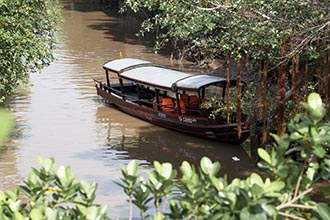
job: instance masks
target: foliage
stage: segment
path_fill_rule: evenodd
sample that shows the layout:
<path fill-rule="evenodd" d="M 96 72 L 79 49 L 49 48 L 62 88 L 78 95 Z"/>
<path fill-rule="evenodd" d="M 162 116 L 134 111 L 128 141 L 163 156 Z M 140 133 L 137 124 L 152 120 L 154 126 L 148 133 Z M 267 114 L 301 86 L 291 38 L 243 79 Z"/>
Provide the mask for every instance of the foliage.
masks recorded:
<path fill-rule="evenodd" d="M 325 0 L 315 2 L 307 2 L 303 0 L 295 0 L 291 1 L 279 0 L 249 0 L 245 1 L 237 0 L 229 1 L 225 0 L 215 1 L 198 1 L 194 0 L 182 1 L 178 0 L 168 1 L 148 0 L 150 1 L 138 0 L 125 0 L 124 5 L 121 11 L 125 11 L 129 8 L 135 12 L 143 12 L 148 15 L 145 19 L 141 27 L 141 34 L 143 35 L 147 32 L 154 32 L 156 36 L 155 49 L 157 50 L 165 44 L 172 43 L 176 48 L 181 47 L 182 55 L 187 58 L 200 60 L 210 58 L 218 58 L 229 53 L 233 57 L 240 56 L 243 54 L 249 54 L 251 60 L 259 60 L 266 57 L 273 59 L 277 58 L 283 39 L 291 39 L 292 48 L 291 52 L 296 53 L 304 48 L 309 47 L 311 53 L 315 55 L 319 53 L 318 45 L 310 43 L 329 37 L 329 30 L 325 27 L 329 26 L 330 19 L 329 14 L 329 2 Z"/>
<path fill-rule="evenodd" d="M 0 7 L 0 80 L 0 103 L 4 101 L 4 98 L 9 96 L 21 82 L 26 82 L 28 78 L 28 74 L 39 70 L 46 65 L 53 59 L 52 52 L 55 47 L 55 39 L 54 35 L 57 29 L 60 19 L 59 12 L 59 8 L 57 0 L 0 0 Z"/>
<path fill-rule="evenodd" d="M 215 119 L 219 116 L 223 118 L 224 118 L 228 115 L 227 114 L 231 115 L 232 114 L 236 111 L 236 106 L 234 102 L 229 103 L 229 112 L 227 112 L 228 109 L 226 104 L 221 97 L 221 99 L 219 99 L 216 97 L 211 97 L 210 99 L 205 102 L 201 104 L 201 108 L 209 110 L 211 110 L 209 118 Z"/>
<path fill-rule="evenodd" d="M 124 185 L 119 183 L 134 204 L 141 209 L 141 218 L 149 218 L 148 210 L 150 211 L 150 201 L 154 202 L 155 211 L 153 218 L 158 219 L 329 219 L 330 208 L 329 204 L 313 200 L 311 194 L 321 179 L 329 181 L 330 175 L 330 156 L 327 150 L 329 146 L 330 132 L 330 124 L 321 122 L 324 116 L 325 112 L 320 96 L 313 92 L 309 97 L 308 102 L 300 104 L 309 114 L 299 114 L 289 123 L 288 133 L 280 137 L 273 135 L 276 142 L 273 149 L 269 152 L 261 148 L 257 149 L 260 157 L 259 167 L 268 172 L 267 178 L 263 178 L 260 174 L 253 173 L 244 180 L 236 178 L 230 182 L 226 177 L 216 177 L 220 167 L 219 162 L 213 162 L 208 158 L 202 157 L 198 170 L 192 165 L 187 162 L 183 162 L 180 168 L 179 179 L 173 179 L 177 172 L 167 163 L 162 164 L 155 162 L 155 170 L 148 174 L 146 181 L 138 171 L 138 161 L 131 161 L 127 167 L 122 167 Z M 294 160 L 286 154 L 292 149 L 297 150 L 299 160 Z M 330 199 L 330 185 L 324 188 L 326 198 Z"/>
<path fill-rule="evenodd" d="M 247 80 L 253 79 L 257 89 L 256 98 L 249 103 L 249 109 L 256 109 L 252 118 L 262 121 L 262 143 L 266 141 L 266 130 L 273 130 L 276 125 L 277 132 L 280 136 L 284 133 L 287 117 L 283 114 L 287 109 L 288 115 L 294 114 L 289 107 L 297 108 L 300 100 L 304 100 L 308 94 L 308 86 L 316 84 L 318 93 L 323 97 L 327 106 L 330 101 L 330 92 L 328 85 L 330 76 L 329 69 L 329 59 L 330 49 L 329 44 L 330 28 L 330 1 L 326 0 L 315 1 L 295 0 L 290 1 L 284 0 L 188 0 L 184 1 L 176 0 L 167 1 L 149 0 L 125 0 L 121 12 L 128 10 L 145 15 L 140 31 L 140 35 L 151 33 L 155 34 L 155 51 L 166 45 L 172 46 L 175 56 L 181 60 L 184 58 L 202 64 L 209 64 L 215 59 L 229 59 L 243 62 Z M 292 95 L 286 98 L 286 94 L 292 90 Z M 269 90 L 276 91 L 268 97 Z M 241 78 L 241 74 L 237 73 L 236 77 Z M 302 93 L 298 92 L 298 88 L 302 88 Z M 275 119 L 277 123 L 268 123 Z M 227 62 L 226 69 L 230 66 Z M 271 116 L 266 112 L 272 112 Z M 254 120 L 251 125 L 256 124 Z"/>
<path fill-rule="evenodd" d="M 44 160 L 38 158 L 41 168 L 38 170 L 34 168 L 32 170 L 29 174 L 27 179 L 22 186 L 18 186 L 12 191 L 0 191 L 0 219 L 5 220 L 10 220 L 14 219 L 19 220 L 25 220 L 29 219 L 34 220 L 48 219 L 48 220 L 71 219 L 102 220 L 107 219 L 107 207 L 94 204 L 95 194 L 97 186 L 96 183 L 90 184 L 84 181 L 77 183 L 75 181 L 75 176 L 71 171 L 70 167 L 60 166 L 57 171 L 54 168 L 54 159 L 52 158 Z"/>

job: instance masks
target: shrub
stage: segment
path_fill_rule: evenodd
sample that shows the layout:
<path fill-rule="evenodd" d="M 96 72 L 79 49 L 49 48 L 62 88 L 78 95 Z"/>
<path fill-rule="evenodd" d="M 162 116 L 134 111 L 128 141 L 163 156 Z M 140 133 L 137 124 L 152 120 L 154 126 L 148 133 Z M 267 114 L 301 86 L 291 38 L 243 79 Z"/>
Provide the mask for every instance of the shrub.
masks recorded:
<path fill-rule="evenodd" d="M 38 170 L 33 168 L 24 184 L 25 185 L 18 186 L 12 191 L 0 191 L 0 220 L 27 220 L 25 219 L 37 220 L 47 219 L 47 220 L 70 219 L 102 220 L 107 219 L 107 207 L 94 204 L 93 203 L 97 186 L 96 183 L 90 184 L 84 181 L 77 183 L 75 181 L 75 174 L 72 173 L 70 167 L 60 166 L 57 171 L 54 168 L 54 159 L 52 158 L 44 160 L 40 158 L 37 159 L 42 167 Z"/>
<path fill-rule="evenodd" d="M 321 122 L 326 112 L 319 94 L 312 93 L 306 103 L 300 103 L 307 113 L 297 114 L 288 125 L 288 132 L 281 137 L 273 135 L 275 143 L 270 153 L 261 148 L 257 149 L 261 160 L 258 165 L 263 170 L 268 172 L 266 179 L 254 172 L 244 180 L 237 178 L 229 182 L 226 176 L 218 178 L 217 174 L 220 169 L 220 162 L 213 162 L 207 157 L 201 158 L 200 165 L 197 169 L 187 162 L 183 162 L 180 168 L 179 178 L 175 179 L 177 171 L 172 169 L 172 164 L 154 162 L 155 169 L 147 174 L 146 180 L 138 172 L 138 161 L 131 161 L 127 167 L 122 167 L 123 178 L 121 183 L 118 183 L 129 197 L 130 205 L 134 204 L 141 210 L 140 215 L 142 219 L 150 217 L 147 211 L 152 207 L 154 211 L 153 219 L 294 219 L 329 219 L 330 210 L 329 205 L 312 199 L 311 194 L 319 181 L 323 179 L 329 182 L 330 172 L 330 157 L 327 151 L 330 138 L 330 124 Z M 330 186 L 323 187 L 325 199 L 330 199 Z M 287 153 L 295 150 L 299 160 L 292 159 Z M 151 207 L 150 201 L 154 201 Z"/>

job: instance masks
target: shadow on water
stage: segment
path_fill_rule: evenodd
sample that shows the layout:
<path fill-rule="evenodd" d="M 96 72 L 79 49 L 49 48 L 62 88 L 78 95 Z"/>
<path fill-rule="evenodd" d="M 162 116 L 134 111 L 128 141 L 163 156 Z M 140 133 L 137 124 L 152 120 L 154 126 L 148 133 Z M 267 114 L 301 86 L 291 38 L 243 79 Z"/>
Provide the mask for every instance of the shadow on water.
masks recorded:
<path fill-rule="evenodd" d="M 61 3 L 64 10 L 68 11 L 75 10 L 73 11 L 86 12 L 91 12 L 100 11 L 103 7 L 99 4 L 97 4 L 97 1 L 83 0 L 60 0 L 60 4 Z"/>
<path fill-rule="evenodd" d="M 155 36 L 151 33 L 145 33 L 145 37 L 137 36 L 140 29 L 142 21 L 138 16 L 127 14 L 122 14 L 118 13 L 118 6 L 113 6 L 115 7 L 101 5 L 94 2 L 94 3 L 87 2 L 82 0 L 83 1 L 61 1 L 64 5 L 64 9 L 69 10 L 73 10 L 85 13 L 99 11 L 101 11 L 107 15 L 108 15 L 108 18 L 98 18 L 93 20 L 93 24 L 87 26 L 93 30 L 102 31 L 105 36 L 104 38 L 112 42 L 117 42 L 126 44 L 131 45 L 140 45 L 146 47 L 146 53 L 154 53 L 153 49 L 154 45 Z M 157 53 L 166 57 L 170 57 L 171 51 L 172 49 L 168 46 L 163 47 Z M 186 68 L 182 64 L 177 68 Z M 196 68 L 191 71 L 196 71 Z M 199 72 L 202 70 L 198 70 Z"/>
<path fill-rule="evenodd" d="M 221 163 L 220 175 L 228 174 L 228 178 L 245 177 L 253 171 L 257 169 L 241 146 L 223 143 L 199 138 L 183 134 L 147 123 L 141 123 L 141 121 L 123 113 L 111 106 L 103 106 L 98 108 L 96 113 L 97 123 L 103 124 L 107 130 L 107 136 L 102 151 L 104 161 L 116 159 L 123 160 L 138 159 L 141 165 L 147 167 L 151 166 L 154 160 L 162 163 L 169 162 L 173 164 L 174 168 L 178 169 L 183 161 L 187 161 L 196 166 L 198 166 L 201 158 L 204 156 L 208 157 L 213 161 L 217 161 Z"/>

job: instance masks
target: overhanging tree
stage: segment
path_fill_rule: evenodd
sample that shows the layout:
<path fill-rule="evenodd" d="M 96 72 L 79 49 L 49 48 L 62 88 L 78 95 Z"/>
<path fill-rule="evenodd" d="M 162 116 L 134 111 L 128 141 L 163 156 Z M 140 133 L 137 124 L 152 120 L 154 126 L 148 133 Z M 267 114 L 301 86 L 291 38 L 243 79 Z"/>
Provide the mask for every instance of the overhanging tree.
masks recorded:
<path fill-rule="evenodd" d="M 329 67 L 330 15 L 329 11 L 330 2 L 326 0 L 311 1 L 301 0 L 248 0 L 244 1 L 236 0 L 190 0 L 182 1 L 178 0 L 166 1 L 151 0 L 147 1 L 139 0 L 125 0 L 124 9 L 130 8 L 135 12 L 143 12 L 144 15 L 148 15 L 142 24 L 140 34 L 150 32 L 155 34 L 155 50 L 166 44 L 171 44 L 174 48 L 178 59 L 187 59 L 199 62 L 216 58 L 230 57 L 232 59 L 240 60 L 244 57 L 243 62 L 250 71 L 250 78 L 255 80 L 255 87 L 260 87 L 259 94 L 260 105 L 257 106 L 259 118 L 263 123 L 263 140 L 266 140 L 267 126 L 272 125 L 280 136 L 285 132 L 285 115 L 289 115 L 286 110 L 289 98 L 294 107 L 298 102 L 305 99 L 308 93 L 308 88 L 313 84 L 324 99 L 326 106 L 329 102 Z M 266 123 L 270 111 L 278 116 L 273 118 L 275 123 Z M 302 92 L 298 92 L 298 88 L 303 88 Z M 269 96 L 269 91 L 276 95 Z M 276 129 L 274 124 L 279 125 Z M 253 103 L 257 103 L 254 99 Z"/>
<path fill-rule="evenodd" d="M 55 48 L 55 34 L 60 20 L 59 11 L 59 3 L 55 0 L 0 0 L 0 72 L 0 103 L 14 91 L 21 82 L 26 82 L 28 78 L 28 74 L 39 70 L 46 65 L 53 59 L 52 52 Z"/>

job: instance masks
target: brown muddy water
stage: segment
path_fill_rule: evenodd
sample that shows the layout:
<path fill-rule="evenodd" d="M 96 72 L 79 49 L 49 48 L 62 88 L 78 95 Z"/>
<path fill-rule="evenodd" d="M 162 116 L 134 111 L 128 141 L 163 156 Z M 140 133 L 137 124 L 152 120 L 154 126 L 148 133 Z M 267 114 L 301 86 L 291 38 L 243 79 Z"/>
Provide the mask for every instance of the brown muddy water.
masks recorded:
<path fill-rule="evenodd" d="M 32 74 L 29 85 L 24 86 L 13 98 L 9 105 L 10 109 L 16 117 L 16 125 L 12 139 L 8 145 L 0 149 L 0 189 L 12 189 L 14 185 L 20 184 L 27 175 L 32 167 L 39 167 L 36 160 L 37 155 L 45 158 L 54 157 L 56 161 L 56 167 L 63 165 L 70 165 L 78 180 L 83 179 L 89 182 L 98 182 L 96 202 L 102 204 L 108 205 L 110 218 L 128 218 L 128 207 L 124 193 L 114 182 L 119 180 L 121 176 L 119 164 L 127 164 L 132 158 L 140 161 L 142 170 L 152 169 L 152 164 L 154 160 L 173 163 L 177 169 L 184 160 L 197 164 L 202 156 L 208 156 L 214 161 L 218 161 L 222 164 L 221 174 L 227 173 L 231 178 L 245 176 L 255 168 L 245 152 L 239 145 L 231 145 L 197 138 L 178 133 L 152 125 L 122 113 L 104 104 L 95 92 L 93 78 L 104 80 L 102 64 L 110 59 L 118 58 L 120 52 L 126 57 L 132 57 L 144 59 L 165 65 L 172 66 L 168 55 L 161 55 L 153 53 L 150 42 L 134 37 L 140 25 L 131 18 L 120 17 L 110 13 L 106 13 L 91 4 L 75 3 L 68 1 L 62 1 L 64 21 L 61 32 L 58 34 L 59 44 L 55 54 L 56 60 L 40 74 Z M 137 217 L 139 212 L 134 212 Z"/>

